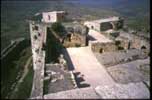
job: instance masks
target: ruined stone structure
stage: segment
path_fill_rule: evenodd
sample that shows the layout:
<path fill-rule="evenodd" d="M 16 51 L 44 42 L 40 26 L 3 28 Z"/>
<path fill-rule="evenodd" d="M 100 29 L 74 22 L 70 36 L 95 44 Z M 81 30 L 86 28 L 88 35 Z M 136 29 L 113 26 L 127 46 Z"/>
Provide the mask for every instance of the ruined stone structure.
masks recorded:
<path fill-rule="evenodd" d="M 113 36 L 109 37 L 105 35 L 98 32 L 95 32 L 102 37 L 100 38 L 103 39 L 107 40 L 108 41 L 104 41 L 99 39 L 95 41 L 94 40 L 91 44 L 91 48 L 93 52 L 103 53 L 104 52 L 112 52 L 120 50 L 124 50 L 125 48 L 125 50 L 129 49 L 131 44 L 129 39 L 125 37 L 122 37 L 118 35 L 117 36 Z M 91 32 L 90 34 L 92 34 Z M 119 34 L 121 34 L 120 32 Z"/>
<path fill-rule="evenodd" d="M 123 26 L 123 19 L 119 17 L 109 17 L 111 18 L 107 18 L 98 20 L 91 21 L 87 21 L 83 24 L 85 25 L 91 29 L 93 29 L 100 32 L 104 32 L 108 30 L 112 29 L 116 30 L 122 28 Z"/>
<path fill-rule="evenodd" d="M 104 52 L 111 52 L 121 50 L 126 50 L 130 48 L 130 42 L 127 40 L 118 39 L 112 42 L 105 42 L 101 43 L 103 42 L 92 43 L 91 48 L 93 52 L 103 53 Z"/>
<path fill-rule="evenodd" d="M 128 46 L 128 49 L 134 49 L 132 48 L 141 49 L 146 49 L 147 52 L 151 51 L 150 50 L 150 46 L 149 42 L 145 39 L 143 38 L 130 33 L 124 32 L 120 32 L 120 36 L 115 39 L 117 40 L 121 40 L 121 44 L 123 45 L 127 45 L 123 47 L 127 48 Z M 124 43 L 126 44 L 123 44 Z"/>
<path fill-rule="evenodd" d="M 97 52 L 101 53 L 106 52 L 116 51 L 117 49 L 117 48 L 114 42 L 109 42 L 103 43 L 97 42 L 99 43 L 93 43 L 91 47 L 91 48 L 93 52 Z"/>
<path fill-rule="evenodd" d="M 93 52 L 100 52 L 98 53 L 108 52 L 120 50 L 135 49 L 144 49 L 147 54 L 148 54 L 150 50 L 149 46 L 150 48 L 149 42 L 145 40 L 140 38 L 140 37 L 129 34 L 131 35 L 128 34 L 130 33 L 124 33 L 120 32 L 120 34 L 124 34 L 129 35 L 129 37 L 125 36 L 120 36 L 112 38 L 113 42 L 108 42 L 104 43 L 106 42 L 102 43 L 103 42 L 92 43 L 92 47 L 91 45 Z M 103 51 L 103 52 L 100 51 L 104 50 Z M 110 36 L 109 38 L 111 38 Z"/>
<path fill-rule="evenodd" d="M 111 18 L 107 18 L 93 21 L 88 21 L 83 24 L 88 27 L 90 29 L 92 29 L 102 34 L 111 40 L 113 41 L 111 42 L 107 42 L 101 43 L 103 42 L 92 43 L 91 49 L 92 47 L 93 52 L 100 52 L 100 53 L 113 51 L 124 49 L 128 49 L 128 40 L 124 39 L 124 41 L 121 37 L 121 39 L 118 38 L 121 33 L 117 30 L 120 29 L 123 27 L 123 19 L 119 17 L 109 17 Z M 117 41 L 119 41 L 118 45 L 117 42 Z"/>
<path fill-rule="evenodd" d="M 99 53 L 103 52 L 101 51 L 106 52 L 120 50 L 126 49 L 124 50 L 136 48 L 137 49 L 145 49 L 145 53 L 146 52 L 148 53 L 150 49 L 149 50 L 150 45 L 149 47 L 149 42 L 141 37 L 134 35 L 131 33 L 126 32 L 118 30 L 118 29 L 122 29 L 123 27 L 123 19 L 119 17 L 110 17 L 112 18 L 103 19 L 92 21 L 88 21 L 83 24 L 85 25 L 90 29 L 92 29 L 100 33 L 101 34 L 102 34 L 113 41 L 114 42 L 108 43 L 101 43 L 103 42 L 93 43 L 92 46 L 92 50 L 95 52 L 101 52 Z"/>
<path fill-rule="evenodd" d="M 88 41 L 87 40 L 88 28 L 86 26 L 80 25 L 75 25 L 72 27 L 67 26 L 69 27 L 65 27 L 66 29 L 67 34 L 64 36 L 63 41 L 63 45 L 66 47 L 76 47 L 74 46 L 78 47 L 82 46 L 86 46 Z"/>
<path fill-rule="evenodd" d="M 49 29 L 51 25 L 52 24 L 47 21 L 41 20 L 42 21 L 35 20 L 37 21 L 30 21 L 29 23 L 31 39 L 32 52 L 33 56 L 33 62 L 34 76 L 32 89 L 31 94 L 31 98 L 37 98 L 35 97 L 42 98 L 43 98 L 44 92 L 44 80 L 49 77 L 44 75 L 46 70 L 45 71 L 46 63 L 48 63 L 48 54 L 50 57 L 50 46 L 48 42 L 49 42 L 50 35 L 48 33 L 48 27 Z M 53 20 L 56 22 L 58 19 Z M 53 16 L 52 14 L 51 12 L 51 16 Z"/>
<path fill-rule="evenodd" d="M 144 39 L 142 39 L 142 38 L 137 36 L 133 36 L 132 44 L 131 47 L 134 48 L 142 49 L 143 48 L 148 49 L 146 50 L 150 51 L 150 43 Z"/>
<path fill-rule="evenodd" d="M 119 38 L 121 37 L 119 37 L 115 39 L 115 45 L 121 47 L 126 50 L 129 49 L 130 49 L 131 41 L 124 37 Z"/>
<path fill-rule="evenodd" d="M 117 32 L 117 30 L 122 28 L 123 26 L 123 19 L 122 19 L 118 17 L 113 17 L 111 18 L 97 20 L 89 22 L 85 22 L 84 25 L 77 24 L 71 25 L 63 25 L 65 28 L 65 33 L 62 37 L 61 35 L 61 40 L 60 42 L 60 37 L 58 38 L 60 43 L 61 41 L 65 47 L 72 47 L 87 46 L 87 47 L 76 48 L 75 50 L 78 49 L 82 49 L 83 51 L 79 50 L 80 56 L 76 56 L 76 57 L 72 54 L 77 54 L 77 52 L 72 52 L 70 56 L 74 56 L 72 61 L 78 61 L 83 65 L 86 63 L 79 61 L 80 57 L 86 60 L 86 57 L 89 57 L 88 61 L 90 61 L 95 62 L 90 66 L 95 66 L 93 67 L 93 71 L 97 71 L 98 72 L 97 77 L 96 83 L 94 84 L 94 79 L 96 79 L 96 75 L 95 75 L 90 74 L 94 77 L 90 78 L 85 78 L 89 80 L 88 82 L 92 83 L 96 86 L 96 84 L 100 86 L 102 82 L 102 85 L 105 81 L 105 84 L 111 84 L 115 85 L 115 83 L 112 79 L 107 73 L 103 67 L 99 64 L 97 60 L 94 56 L 92 52 L 104 53 L 105 52 L 112 52 L 120 50 L 134 48 L 132 47 L 138 48 L 142 45 L 147 43 L 139 41 L 136 37 L 130 38 L 130 36 L 120 35 L 123 33 L 121 32 Z M 34 73 L 33 85 L 31 93 L 31 98 L 48 98 L 52 96 L 46 97 L 49 95 L 44 95 L 44 81 L 49 80 L 52 78 L 50 85 L 51 83 L 51 85 L 57 81 L 58 80 L 67 81 L 67 83 L 70 83 L 68 79 L 65 77 L 67 73 L 60 69 L 60 68 L 66 66 L 69 62 L 65 61 L 63 56 L 59 56 L 59 63 L 61 63 L 57 65 L 53 64 L 49 65 L 47 61 L 47 55 L 52 56 L 48 51 L 50 51 L 49 46 L 47 45 L 49 41 L 48 39 L 49 37 L 47 33 L 49 33 L 47 30 L 48 26 L 50 27 L 53 22 L 63 21 L 65 12 L 63 11 L 59 12 L 53 11 L 55 12 L 50 12 L 42 13 L 40 20 L 37 22 L 32 21 L 29 23 L 30 25 L 31 42 L 32 46 L 33 61 Z M 88 45 L 88 37 L 90 30 L 88 29 L 94 30 L 97 32 L 91 31 L 93 35 L 93 37 L 96 38 L 95 41 L 89 41 L 89 46 L 86 45 Z M 51 35 L 55 37 L 56 33 L 54 32 L 50 29 L 50 34 L 52 31 Z M 50 91 L 55 90 L 56 83 L 53 87 L 48 90 Z M 58 67 L 58 70 L 62 72 L 60 73 L 56 73 L 56 69 L 54 68 Z M 99 92 L 100 87 L 96 87 L 99 93 L 102 91 L 101 93 L 103 93 L 102 89 Z M 134 95 L 131 97 L 138 97 L 137 95 L 140 95 L 141 92 L 136 95 Z M 140 97 L 148 97 L 147 95 L 149 92 L 145 93 L 147 94 Z M 121 62 L 125 59 L 121 59 L 116 62 Z M 100 70 L 103 69 L 102 71 L 98 71 L 98 66 L 99 68 L 100 66 Z M 62 88 L 67 86 L 71 86 L 69 85 L 65 85 L 60 88 Z M 91 72 L 89 67 L 87 73 Z M 103 81 L 98 82 L 102 77 Z M 128 97 L 132 94 L 127 94 L 126 98 L 127 97 Z M 58 82 L 58 84 L 62 84 L 62 82 Z M 98 98 L 104 97 L 104 93 L 102 96 Z M 86 54 L 82 56 L 81 54 L 87 53 Z M 135 57 L 133 54 L 133 57 L 137 58 L 135 54 Z M 131 58 L 129 57 L 128 56 L 127 60 Z M 72 84 L 71 87 L 69 89 L 73 88 Z M 70 61 L 71 66 L 73 66 L 71 62 Z M 52 73 L 55 73 L 53 77 Z M 115 98 L 117 94 L 114 94 Z M 91 54 L 87 56 L 86 56 L 87 54 Z M 86 70 L 83 69 L 82 72 Z M 104 73 L 100 74 L 102 72 L 106 72 Z M 146 47 L 141 47 L 144 48 L 148 48 Z M 77 66 L 77 62 L 75 65 Z M 112 92 L 114 91 L 116 90 L 112 90 Z M 86 64 L 88 67 L 89 65 Z M 88 74 L 84 75 L 87 76 Z M 104 76 L 105 74 L 106 78 Z M 118 94 L 121 95 L 121 93 Z M 139 44 L 140 46 L 137 45 Z M 91 46 L 91 51 L 90 49 Z M 85 52 L 90 52 L 88 53 Z M 122 92 L 121 88 L 120 89 Z M 108 91 L 110 90 L 105 90 Z"/>

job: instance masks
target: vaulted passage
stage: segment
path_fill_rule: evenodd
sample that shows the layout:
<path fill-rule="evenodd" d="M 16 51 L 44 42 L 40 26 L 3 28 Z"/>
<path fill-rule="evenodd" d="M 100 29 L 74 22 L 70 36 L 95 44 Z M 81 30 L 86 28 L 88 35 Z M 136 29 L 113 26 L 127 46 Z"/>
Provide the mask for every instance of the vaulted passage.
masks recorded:
<path fill-rule="evenodd" d="M 113 29 L 113 25 L 109 22 L 104 22 L 106 23 L 102 23 L 100 27 L 100 30 L 103 31 L 110 30 L 108 29 Z"/>

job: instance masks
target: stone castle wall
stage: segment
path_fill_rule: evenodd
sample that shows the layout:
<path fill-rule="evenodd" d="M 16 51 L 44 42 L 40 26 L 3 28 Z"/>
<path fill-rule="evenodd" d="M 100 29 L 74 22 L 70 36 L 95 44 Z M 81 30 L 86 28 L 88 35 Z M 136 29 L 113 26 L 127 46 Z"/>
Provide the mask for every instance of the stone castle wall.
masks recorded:
<path fill-rule="evenodd" d="M 45 59 L 46 51 L 46 49 L 45 49 L 47 34 L 46 29 L 46 25 L 43 23 L 30 22 L 30 30 L 31 38 L 32 52 L 33 56 L 32 54 L 33 59 L 34 75 L 33 84 L 31 93 L 31 97 L 43 96 L 44 76 Z"/>
<path fill-rule="evenodd" d="M 119 44 L 116 44 L 117 41 L 113 42 L 99 43 L 101 42 L 93 43 L 91 44 L 91 48 L 93 52 L 103 53 L 104 52 L 111 52 L 125 49 L 126 51 L 129 47 L 129 41 L 125 40 L 122 40 L 122 42 L 121 40 Z"/>

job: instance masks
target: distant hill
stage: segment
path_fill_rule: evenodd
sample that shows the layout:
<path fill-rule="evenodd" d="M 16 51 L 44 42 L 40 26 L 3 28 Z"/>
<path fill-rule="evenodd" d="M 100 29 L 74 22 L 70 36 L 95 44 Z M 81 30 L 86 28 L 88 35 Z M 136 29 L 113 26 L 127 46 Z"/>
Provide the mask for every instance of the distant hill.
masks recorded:
<path fill-rule="evenodd" d="M 150 26 L 149 24 L 150 22 L 150 0 L 2 0 L 1 3 L 1 49 L 2 49 L 9 44 L 10 40 L 15 39 L 21 37 L 25 37 L 29 38 L 29 29 L 28 24 L 25 19 L 27 19 L 33 15 L 38 12 L 46 11 L 59 10 L 68 10 L 71 15 L 76 16 L 82 17 L 84 15 L 92 15 L 98 17 L 96 18 L 101 18 L 102 15 L 113 15 L 115 14 L 123 16 L 125 18 L 125 22 L 131 27 L 139 30 L 142 29 L 147 28 L 144 30 L 148 30 Z M 34 2 L 37 1 L 39 2 Z"/>

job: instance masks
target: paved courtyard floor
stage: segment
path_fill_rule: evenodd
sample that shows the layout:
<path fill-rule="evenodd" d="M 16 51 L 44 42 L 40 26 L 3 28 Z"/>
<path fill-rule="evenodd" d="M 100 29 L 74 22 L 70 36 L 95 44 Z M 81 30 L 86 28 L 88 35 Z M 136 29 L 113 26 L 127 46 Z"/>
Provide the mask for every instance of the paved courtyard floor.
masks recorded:
<path fill-rule="evenodd" d="M 92 52 L 90 47 L 88 45 L 88 47 L 72 48 L 67 48 L 67 51 L 70 57 L 73 64 L 74 68 L 76 72 L 80 72 L 83 76 L 84 79 L 87 84 L 89 84 L 94 87 L 100 85 L 108 85 L 113 84 L 115 83 L 111 77 L 107 72 L 105 68 L 98 62 L 96 58 Z"/>

